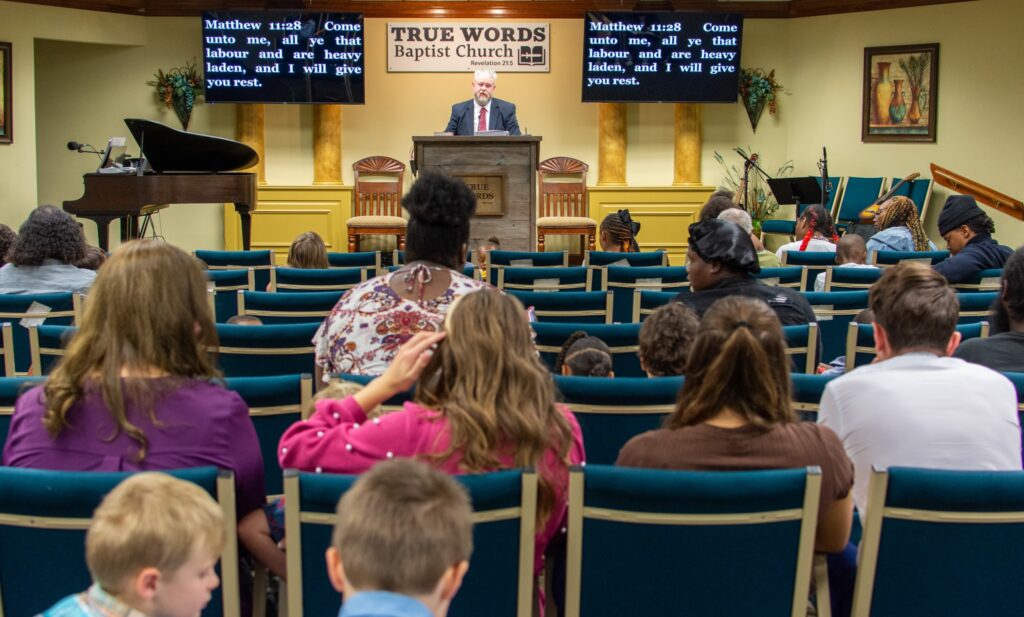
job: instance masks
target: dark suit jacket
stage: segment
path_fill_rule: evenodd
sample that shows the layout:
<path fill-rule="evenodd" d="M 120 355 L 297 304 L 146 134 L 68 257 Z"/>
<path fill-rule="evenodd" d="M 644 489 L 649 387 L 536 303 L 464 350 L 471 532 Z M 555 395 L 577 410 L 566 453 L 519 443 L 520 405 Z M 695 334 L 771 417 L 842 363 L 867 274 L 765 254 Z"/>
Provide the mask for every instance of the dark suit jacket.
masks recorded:
<path fill-rule="evenodd" d="M 510 135 L 521 135 L 516 116 L 516 109 L 514 104 L 500 99 L 492 98 L 490 113 L 488 115 L 488 130 L 503 130 L 508 131 Z M 452 114 L 445 131 L 452 132 L 456 135 L 473 135 L 476 128 L 475 105 L 474 99 L 452 105 Z"/>

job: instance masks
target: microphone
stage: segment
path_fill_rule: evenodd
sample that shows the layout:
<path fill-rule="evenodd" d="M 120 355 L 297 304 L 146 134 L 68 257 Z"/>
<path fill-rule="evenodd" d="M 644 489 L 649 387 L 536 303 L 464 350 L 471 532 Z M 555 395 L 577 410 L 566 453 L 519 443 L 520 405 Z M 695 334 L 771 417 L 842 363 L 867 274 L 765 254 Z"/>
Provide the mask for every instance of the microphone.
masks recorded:
<path fill-rule="evenodd" d="M 67 143 L 68 150 L 80 152 L 85 145 L 73 140 Z"/>

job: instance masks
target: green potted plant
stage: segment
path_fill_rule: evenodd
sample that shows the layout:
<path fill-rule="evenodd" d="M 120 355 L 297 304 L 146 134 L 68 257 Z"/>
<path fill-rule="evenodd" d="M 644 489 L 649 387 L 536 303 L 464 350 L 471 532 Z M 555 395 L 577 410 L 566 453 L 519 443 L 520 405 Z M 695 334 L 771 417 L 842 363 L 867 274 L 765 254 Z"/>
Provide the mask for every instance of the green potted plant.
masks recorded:
<path fill-rule="evenodd" d="M 194 61 L 182 67 L 175 67 L 166 72 L 158 70 L 152 81 L 148 81 L 147 85 L 154 86 L 158 97 L 166 106 L 173 109 L 182 125 L 183 129 L 187 130 L 196 99 L 203 94 L 202 77 L 198 72 Z"/>
<path fill-rule="evenodd" d="M 760 118 L 767 105 L 770 114 L 774 115 L 777 111 L 777 93 L 783 89 L 783 85 L 776 80 L 774 69 L 767 72 L 761 68 L 741 68 L 739 79 L 739 95 L 750 120 L 752 128 L 755 132 Z"/>
<path fill-rule="evenodd" d="M 760 233 L 762 224 L 765 220 L 771 219 L 780 206 L 760 173 L 752 169 L 748 175 L 747 198 L 746 209 L 751 217 L 755 233 Z M 742 178 L 742 169 L 733 164 L 728 164 L 719 152 L 715 151 L 714 158 L 722 167 L 725 173 L 719 188 L 730 190 L 735 192 L 739 191 Z M 785 177 L 791 174 L 794 168 L 793 160 L 787 161 L 772 174 L 773 177 Z M 751 158 L 753 153 L 749 145 L 746 149 L 742 148 L 736 148 L 744 157 Z M 760 166 L 764 167 L 763 160 L 759 156 L 758 161 Z M 739 202 L 745 201 L 741 195 Z"/>

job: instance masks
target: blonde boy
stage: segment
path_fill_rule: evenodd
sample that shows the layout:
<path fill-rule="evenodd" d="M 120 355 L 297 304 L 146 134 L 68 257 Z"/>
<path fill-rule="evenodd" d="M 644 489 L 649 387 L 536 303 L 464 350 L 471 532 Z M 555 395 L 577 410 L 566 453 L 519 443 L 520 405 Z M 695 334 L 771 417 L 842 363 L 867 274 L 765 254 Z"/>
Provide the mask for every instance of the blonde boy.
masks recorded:
<path fill-rule="evenodd" d="M 468 561 L 472 548 L 472 513 L 467 493 L 454 479 L 420 462 L 407 459 L 382 462 L 360 478 L 339 502 L 332 545 L 326 552 L 328 575 L 335 589 L 344 594 L 344 602 L 338 617 L 444 617 L 468 568 Z"/>
<path fill-rule="evenodd" d="M 67 597 L 43 613 L 44 617 L 198 617 L 220 582 L 214 570 L 225 540 L 225 530 L 222 512 L 215 501 L 198 486 L 162 473 L 148 472 L 133 475 L 108 494 L 96 510 L 86 537 L 86 561 L 94 583 L 87 591 Z"/>

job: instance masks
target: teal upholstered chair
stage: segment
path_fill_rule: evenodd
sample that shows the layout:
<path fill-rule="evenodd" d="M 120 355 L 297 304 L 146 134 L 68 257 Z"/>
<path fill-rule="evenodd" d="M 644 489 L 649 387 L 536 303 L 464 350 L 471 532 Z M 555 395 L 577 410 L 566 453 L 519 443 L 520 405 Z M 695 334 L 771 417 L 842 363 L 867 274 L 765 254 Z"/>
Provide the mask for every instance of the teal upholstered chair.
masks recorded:
<path fill-rule="evenodd" d="M 327 252 L 327 258 L 329 266 L 333 268 L 350 268 L 357 267 L 367 270 L 367 278 L 371 278 L 383 272 L 382 267 L 382 256 L 380 251 L 365 251 L 352 253 L 340 252 Z"/>
<path fill-rule="evenodd" d="M 2 323 L 0 326 L 0 357 L 2 372 L 2 377 L 12 377 L 16 375 L 15 364 L 15 350 L 13 334 L 13 325 L 10 323 Z"/>
<path fill-rule="evenodd" d="M 85 560 L 85 535 L 94 511 L 106 494 L 131 474 L 127 473 L 54 471 L 5 467 L 0 469 L 0 613 L 10 617 L 36 615 L 67 595 L 85 590 L 91 583 Z M 200 467 L 165 472 L 201 486 L 217 500 L 224 512 L 226 540 L 219 565 L 221 581 L 204 613 L 204 617 L 238 617 L 240 613 L 234 480 L 232 472 L 218 470 L 214 467 Z"/>
<path fill-rule="evenodd" d="M 824 291 L 855 291 L 869 289 L 880 277 L 883 271 L 879 268 L 866 268 L 840 267 L 828 267 L 826 271 Z"/>
<path fill-rule="evenodd" d="M 528 617 L 534 613 L 533 580 L 537 479 L 533 471 L 508 470 L 490 473 L 455 476 L 469 491 L 474 513 L 472 565 L 448 612 L 449 617 Z M 338 500 L 356 482 L 357 476 L 307 473 L 286 470 L 285 474 L 286 534 L 288 541 L 288 615 L 332 615 L 337 613 L 341 599 L 327 578 L 324 562 L 324 549 L 330 545 Z"/>
<path fill-rule="evenodd" d="M 29 342 L 33 375 L 48 375 L 57 361 L 63 356 L 66 346 L 77 331 L 77 327 L 71 326 L 49 325 L 29 326 Z"/>
<path fill-rule="evenodd" d="M 947 259 L 950 255 L 949 251 L 945 250 L 929 251 L 897 251 L 879 250 L 874 253 L 874 258 L 872 263 L 879 266 L 884 266 L 895 265 L 904 262 L 916 262 L 923 263 L 927 265 L 933 265 Z"/>
<path fill-rule="evenodd" d="M 238 315 L 250 315 L 260 318 L 264 324 L 322 323 L 345 292 L 341 289 L 332 291 L 312 291 L 301 293 L 281 293 L 254 291 L 238 291 Z"/>
<path fill-rule="evenodd" d="M 814 374 L 817 368 L 818 338 L 818 323 L 785 326 L 782 328 L 786 346 L 786 354 L 792 361 L 791 371 L 802 372 L 806 374 Z"/>
<path fill-rule="evenodd" d="M 21 375 L 27 374 L 30 368 L 31 359 L 27 325 L 31 323 L 54 325 L 71 325 L 80 313 L 83 298 L 81 294 L 69 292 L 38 294 L 0 294 L 0 324 L 9 323 L 12 327 L 15 373 Z"/>
<path fill-rule="evenodd" d="M 783 252 L 782 265 L 787 266 L 801 266 L 805 272 L 802 282 L 801 291 L 814 291 L 814 286 L 817 275 L 826 271 L 828 267 L 835 265 L 836 252 L 800 251 L 790 251 Z"/>
<path fill-rule="evenodd" d="M 241 269 L 250 268 L 254 269 L 254 285 L 257 290 L 265 290 L 270 282 L 270 272 L 275 263 L 272 250 L 227 251 L 217 250 L 196 250 L 193 254 L 199 259 L 206 263 L 210 270 Z"/>
<path fill-rule="evenodd" d="M 954 284 L 953 288 L 960 292 L 975 292 L 998 291 L 1001 289 L 1001 283 L 1003 272 L 1001 267 L 996 269 L 986 269 L 981 271 L 969 280 L 961 283 Z"/>
<path fill-rule="evenodd" d="M 497 275 L 488 279 L 500 289 L 545 292 L 556 292 L 573 291 L 585 292 L 590 289 L 592 272 L 587 267 L 579 266 L 575 267 L 504 267 L 495 269 Z"/>
<path fill-rule="evenodd" d="M 44 379 L 40 377 L 1 377 L 0 382 L 0 445 L 5 443 L 9 432 L 11 419 L 13 414 L 15 402 L 22 393 L 30 388 L 43 383 Z"/>
<path fill-rule="evenodd" d="M 638 288 L 633 290 L 633 309 L 631 320 L 634 323 L 640 323 L 661 306 L 675 300 L 678 295 L 676 292 L 670 292 L 654 291 Z"/>
<path fill-rule="evenodd" d="M 487 252 L 486 267 L 488 271 L 494 267 L 569 267 L 568 251 L 541 252 L 531 251 L 508 251 L 495 249 Z"/>
<path fill-rule="evenodd" d="M 1024 373 L 1012 372 L 1003 373 L 1013 384 L 1017 393 L 1018 401 L 1018 408 L 1020 412 L 1024 413 Z"/>
<path fill-rule="evenodd" d="M 867 308 L 868 298 L 868 291 L 817 292 L 808 292 L 803 294 L 811 305 L 818 320 L 819 332 L 819 337 L 822 343 L 821 361 L 828 362 L 837 357 L 844 354 L 847 332 L 847 326 L 856 315 Z"/>
<path fill-rule="evenodd" d="M 216 325 L 219 344 L 217 351 L 217 360 L 226 377 L 262 376 L 288 374 L 314 373 L 314 348 L 311 341 L 319 326 L 318 322 L 301 324 L 284 324 L 255 326 L 220 324 Z"/>
<path fill-rule="evenodd" d="M 279 495 L 283 493 L 282 470 L 278 464 L 278 443 L 285 430 L 302 418 L 302 412 L 310 403 L 313 391 L 311 374 L 285 375 L 253 377 L 235 377 L 225 379 L 225 386 L 239 394 L 248 406 L 249 414 L 257 433 L 264 464 L 264 487 L 267 495 Z"/>
<path fill-rule="evenodd" d="M 914 203 L 920 219 L 925 220 L 933 187 L 932 180 L 927 178 L 920 178 L 907 182 L 897 188 L 894 193 L 894 196 L 902 196 L 910 198 Z M 888 186 L 893 187 L 902 180 L 902 177 L 892 177 Z"/>
<path fill-rule="evenodd" d="M 602 379 L 586 377 L 567 377 L 555 375 L 553 380 L 566 405 L 572 410 L 582 430 L 587 462 L 599 464 L 614 464 L 622 447 L 632 437 L 646 431 L 659 428 L 667 415 L 674 410 L 683 382 L 683 377 L 627 378 Z"/>
<path fill-rule="evenodd" d="M 304 269 L 295 268 L 275 267 L 271 272 L 271 291 L 284 292 L 345 291 L 367 280 L 368 268 L 353 267 L 349 268 Z"/>
<path fill-rule="evenodd" d="M 759 279 L 766 284 L 795 289 L 799 291 L 806 287 L 807 270 L 800 266 L 785 266 L 781 267 L 761 268 L 760 272 L 754 275 Z"/>
<path fill-rule="evenodd" d="M 1024 605 L 1024 589 L 1019 580 L 1024 557 L 1024 471 L 955 471 L 896 467 L 872 472 L 853 603 L 853 617 L 926 617 L 949 617 L 965 615 L 1018 615 Z"/>
<path fill-rule="evenodd" d="M 407 402 L 413 400 L 416 386 L 414 384 L 409 390 L 398 393 L 383 403 L 382 408 L 386 411 L 391 410 L 395 410 L 401 407 Z M 342 381 L 347 381 L 359 384 L 365 386 L 378 376 L 374 375 L 368 375 L 346 374 L 333 374 L 332 377 Z"/>
<path fill-rule="evenodd" d="M 517 298 L 526 307 L 534 307 L 537 320 L 541 322 L 602 323 L 612 323 L 612 296 L 610 292 L 602 292 L 570 291 L 554 293 L 550 292 L 534 292 L 509 289 L 507 293 Z"/>
<path fill-rule="evenodd" d="M 605 267 L 612 265 L 626 265 L 634 267 L 645 267 L 668 266 L 669 262 L 667 252 L 659 250 L 660 251 L 634 252 L 625 252 L 587 251 L 584 255 L 583 265 L 594 268 Z"/>
<path fill-rule="evenodd" d="M 613 292 L 613 322 L 623 323 L 631 321 L 633 311 L 634 291 L 638 289 L 653 291 L 671 291 L 678 293 L 689 289 L 688 272 L 686 267 L 651 267 L 610 266 L 600 270 L 600 289 Z"/>
<path fill-rule="evenodd" d="M 566 609 L 566 617 L 620 617 L 624 615 L 806 615 L 810 585 L 821 479 L 819 468 L 723 472 L 672 471 L 587 465 L 570 471 Z"/>
<path fill-rule="evenodd" d="M 845 368 L 847 372 L 855 368 L 869 363 L 874 359 L 876 351 L 873 333 L 873 324 L 859 324 L 851 322 L 848 326 L 848 332 L 846 341 Z M 990 327 L 988 321 L 980 321 L 957 325 L 955 330 L 961 334 L 961 341 L 976 338 L 984 338 L 989 336 Z"/>
<path fill-rule="evenodd" d="M 255 271 L 252 267 L 242 269 L 208 270 L 204 272 L 208 281 L 209 289 L 212 294 L 212 302 L 211 307 L 214 312 L 216 322 L 224 323 L 237 314 L 237 291 L 255 291 Z"/>
<path fill-rule="evenodd" d="M 779 234 L 792 237 L 795 233 L 795 225 L 796 217 L 792 219 L 773 219 L 767 220 L 762 223 L 762 236 L 768 234 Z M 833 190 L 830 192 L 828 202 L 825 206 L 826 210 L 832 213 L 837 196 L 841 193 L 843 178 L 836 176 L 830 176 L 829 180 Z M 802 204 L 795 216 L 801 215 L 805 209 L 812 204 Z M 821 187 L 821 179 L 819 176 L 816 180 Z"/>
<path fill-rule="evenodd" d="M 564 343 L 573 332 L 581 330 L 592 336 L 599 338 L 607 344 L 611 351 L 614 372 L 616 377 L 645 377 L 646 373 L 640 366 L 638 355 L 638 340 L 640 324 L 627 323 L 621 324 L 554 323 L 535 322 L 532 326 L 536 336 L 535 343 L 545 364 L 553 370 L 556 358 Z"/>
<path fill-rule="evenodd" d="M 959 315 L 958 324 L 964 324 L 973 323 L 987 320 L 990 315 L 990 310 L 992 306 L 998 298 L 1000 292 L 994 291 L 989 292 L 972 292 L 958 293 L 957 297 L 959 304 Z"/>
<path fill-rule="evenodd" d="M 884 178 L 878 177 L 874 178 L 848 177 L 845 183 L 841 200 L 833 214 L 833 218 L 838 225 L 844 226 L 851 223 L 859 222 L 861 212 L 876 201 L 882 194 L 882 189 L 884 182 Z"/>
<path fill-rule="evenodd" d="M 790 377 L 792 390 L 791 395 L 794 409 L 804 421 L 816 421 L 822 395 L 825 387 L 829 381 L 840 376 L 838 375 L 824 375 L 791 373 Z"/>

